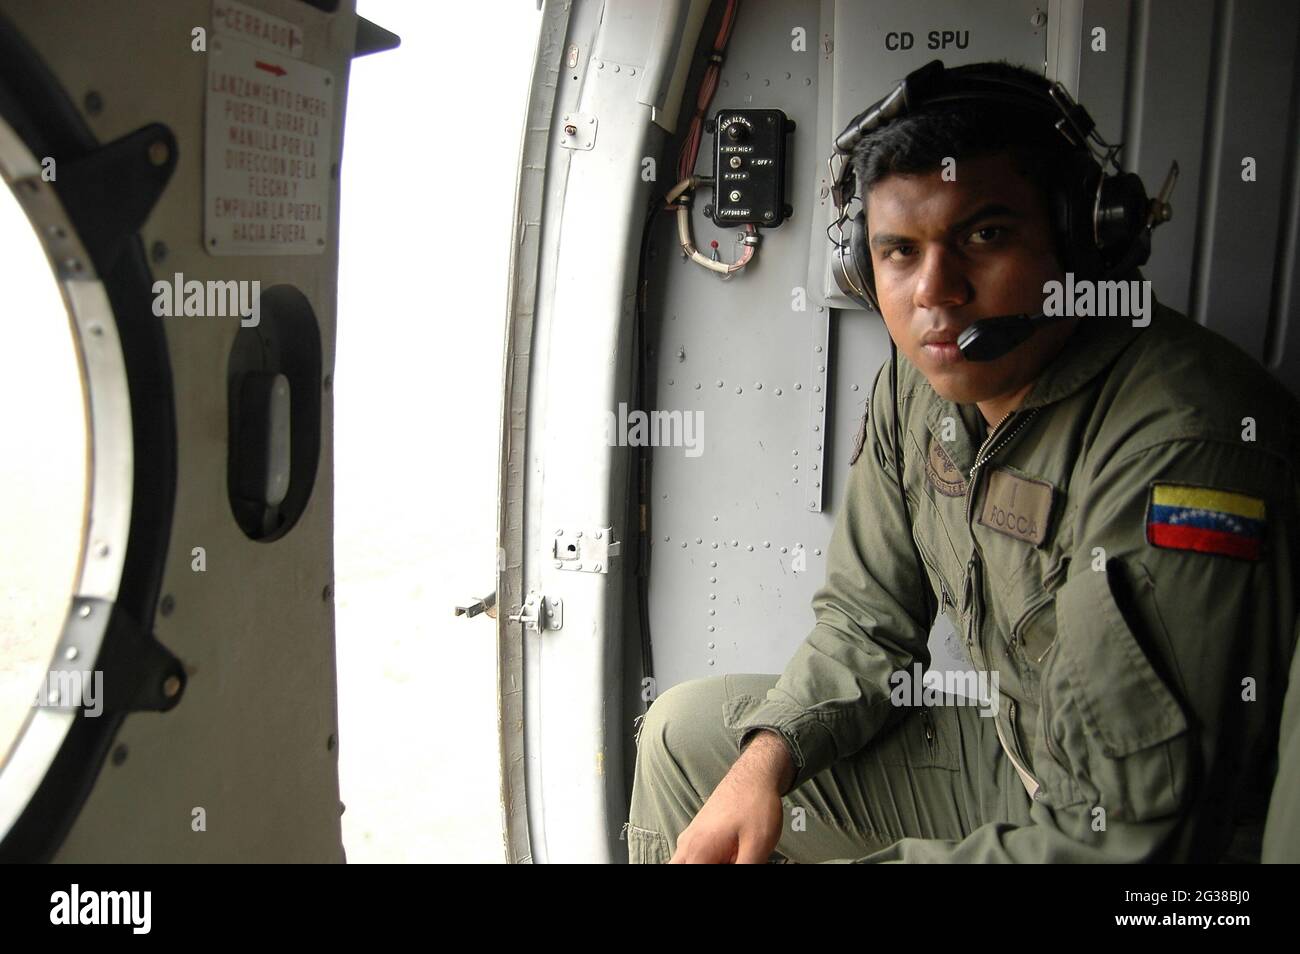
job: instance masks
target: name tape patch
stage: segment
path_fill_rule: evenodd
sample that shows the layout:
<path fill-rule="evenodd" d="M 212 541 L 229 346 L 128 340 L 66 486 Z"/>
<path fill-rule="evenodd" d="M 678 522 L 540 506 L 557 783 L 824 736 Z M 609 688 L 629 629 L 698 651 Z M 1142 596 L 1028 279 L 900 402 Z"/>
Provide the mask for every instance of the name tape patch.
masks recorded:
<path fill-rule="evenodd" d="M 999 533 L 1039 546 L 1046 540 L 1052 509 L 1054 487 L 1047 482 L 1020 477 L 1006 469 L 995 469 L 990 474 L 983 506 L 977 522 Z"/>
<path fill-rule="evenodd" d="M 1147 517 L 1147 540 L 1156 547 L 1196 551 L 1255 561 L 1261 558 L 1266 522 L 1265 500 L 1236 492 L 1179 484 L 1155 482 L 1151 486 Z"/>

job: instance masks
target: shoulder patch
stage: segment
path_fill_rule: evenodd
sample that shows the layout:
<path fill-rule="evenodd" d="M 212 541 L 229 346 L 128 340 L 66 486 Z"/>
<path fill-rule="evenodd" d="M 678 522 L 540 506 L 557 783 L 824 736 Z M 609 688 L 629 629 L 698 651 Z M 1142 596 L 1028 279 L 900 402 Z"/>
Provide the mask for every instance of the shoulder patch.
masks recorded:
<path fill-rule="evenodd" d="M 1261 559 L 1266 521 L 1266 507 L 1263 499 L 1236 492 L 1184 484 L 1152 482 L 1147 512 L 1147 540 L 1152 546 L 1214 554 L 1254 561 Z"/>
<path fill-rule="evenodd" d="M 941 442 L 931 435 L 926 464 L 926 476 L 931 485 L 941 494 L 951 497 L 963 497 L 967 490 L 967 483 L 963 474 L 944 449 Z"/>
<path fill-rule="evenodd" d="M 868 410 L 863 416 L 857 435 L 856 435 L 854 448 L 849 463 L 850 467 L 854 465 L 860 456 L 865 445 L 866 433 L 870 411 Z"/>

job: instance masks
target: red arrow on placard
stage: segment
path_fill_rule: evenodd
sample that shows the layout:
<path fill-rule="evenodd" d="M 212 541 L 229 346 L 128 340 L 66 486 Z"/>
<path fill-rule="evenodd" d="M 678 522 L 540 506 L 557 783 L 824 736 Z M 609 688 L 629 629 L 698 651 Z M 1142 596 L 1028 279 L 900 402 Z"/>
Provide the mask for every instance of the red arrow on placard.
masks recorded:
<path fill-rule="evenodd" d="M 255 61 L 256 68 L 264 70 L 278 76 L 282 76 L 286 75 L 287 71 L 278 65 L 267 63 L 260 61 Z"/>

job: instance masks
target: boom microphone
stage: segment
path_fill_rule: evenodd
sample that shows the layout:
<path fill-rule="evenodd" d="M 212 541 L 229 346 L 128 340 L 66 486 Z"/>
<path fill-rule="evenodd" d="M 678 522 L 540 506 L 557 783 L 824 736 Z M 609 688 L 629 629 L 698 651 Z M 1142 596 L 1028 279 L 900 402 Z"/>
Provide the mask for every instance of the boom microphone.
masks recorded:
<path fill-rule="evenodd" d="M 990 361 L 999 358 L 1024 342 L 1044 324 L 1064 319 L 1066 315 L 1048 316 L 1041 311 L 1035 314 L 1014 314 L 980 319 L 961 332 L 957 340 L 958 347 L 965 358 L 972 361 Z"/>

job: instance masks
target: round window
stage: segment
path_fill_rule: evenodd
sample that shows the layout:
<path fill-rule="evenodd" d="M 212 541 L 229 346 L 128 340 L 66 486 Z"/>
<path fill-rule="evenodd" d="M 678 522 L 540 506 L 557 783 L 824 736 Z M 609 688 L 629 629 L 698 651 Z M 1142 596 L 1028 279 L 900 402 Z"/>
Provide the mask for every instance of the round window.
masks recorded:
<path fill-rule="evenodd" d="M 0 347 L 0 585 L 0 751 L 6 759 L 35 707 L 58 701 L 59 679 L 50 665 L 68 614 L 82 559 L 86 520 L 89 447 L 84 380 L 74 329 L 41 241 L 10 186 L 0 188 L 0 268 L 3 272 L 0 313 L 6 343 Z"/>

